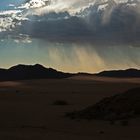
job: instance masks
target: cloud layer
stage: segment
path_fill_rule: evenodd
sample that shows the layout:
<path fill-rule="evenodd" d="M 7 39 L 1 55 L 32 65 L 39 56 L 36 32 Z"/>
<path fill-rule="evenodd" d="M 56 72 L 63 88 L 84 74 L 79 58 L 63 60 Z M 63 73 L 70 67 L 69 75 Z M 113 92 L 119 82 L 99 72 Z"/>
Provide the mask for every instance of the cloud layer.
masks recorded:
<path fill-rule="evenodd" d="M 62 42 L 75 42 L 79 43 L 83 42 L 91 44 L 100 45 L 104 44 L 105 45 L 112 44 L 110 45 L 117 44 L 127 44 L 135 46 L 139 46 L 140 40 L 140 2 L 137 0 L 120 1 L 106 0 L 76 0 L 78 1 L 73 0 L 69 1 L 70 0 L 61 1 L 63 0 L 52 0 L 54 1 L 42 0 L 37 1 L 35 0 L 28 0 L 19 6 L 17 6 L 15 10 L 11 10 L 5 11 L 0 13 L 0 35 L 8 33 L 12 34 L 12 36 L 19 34 L 25 34 L 33 38 L 41 38 L 49 41 Z M 5 33 L 2 32 L 5 31 Z"/>

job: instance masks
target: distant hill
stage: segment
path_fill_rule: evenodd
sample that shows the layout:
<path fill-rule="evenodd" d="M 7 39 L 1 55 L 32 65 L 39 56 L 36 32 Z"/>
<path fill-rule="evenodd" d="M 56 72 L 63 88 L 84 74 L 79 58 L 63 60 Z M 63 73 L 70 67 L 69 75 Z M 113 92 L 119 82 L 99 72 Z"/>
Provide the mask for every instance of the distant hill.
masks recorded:
<path fill-rule="evenodd" d="M 72 74 L 68 73 L 64 73 L 51 68 L 46 68 L 43 66 L 39 64 L 33 65 L 20 65 L 22 64 L 18 65 L 12 67 L 8 69 L 0 69 L 0 81 L 15 80 L 20 80 L 37 79 L 42 79 L 51 78 L 49 79 L 53 78 L 57 79 L 66 78 L 72 76 Z"/>
<path fill-rule="evenodd" d="M 119 70 L 105 71 L 99 73 L 95 75 L 97 75 L 97 76 L 112 77 L 124 78 L 131 77 L 140 77 L 140 70 L 134 69 L 128 69 L 126 70 Z"/>

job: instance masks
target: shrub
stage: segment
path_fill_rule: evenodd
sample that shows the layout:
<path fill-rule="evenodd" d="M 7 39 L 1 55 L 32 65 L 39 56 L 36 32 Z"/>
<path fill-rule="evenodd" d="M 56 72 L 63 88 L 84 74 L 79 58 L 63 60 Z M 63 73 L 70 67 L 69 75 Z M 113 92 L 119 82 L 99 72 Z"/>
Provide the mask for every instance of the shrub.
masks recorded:
<path fill-rule="evenodd" d="M 122 120 L 121 123 L 122 126 L 128 126 L 129 122 L 128 120 Z"/>
<path fill-rule="evenodd" d="M 57 100 L 52 104 L 55 105 L 68 105 L 68 102 L 63 100 Z"/>

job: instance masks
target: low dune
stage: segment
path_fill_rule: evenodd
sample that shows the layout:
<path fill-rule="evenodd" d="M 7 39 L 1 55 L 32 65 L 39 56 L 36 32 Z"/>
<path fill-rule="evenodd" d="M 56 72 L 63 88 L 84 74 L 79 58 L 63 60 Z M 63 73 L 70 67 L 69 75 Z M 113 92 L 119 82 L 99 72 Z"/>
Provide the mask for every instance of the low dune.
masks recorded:
<path fill-rule="evenodd" d="M 112 121 L 121 120 L 125 120 L 135 118 L 140 118 L 140 87 L 138 88 L 130 89 L 127 91 L 123 93 L 114 95 L 115 96 L 107 97 L 103 99 L 97 103 L 82 110 L 69 113 L 66 114 L 66 116 L 71 118 L 72 119 L 84 119 L 91 120 L 95 119 L 100 120 L 107 120 Z"/>

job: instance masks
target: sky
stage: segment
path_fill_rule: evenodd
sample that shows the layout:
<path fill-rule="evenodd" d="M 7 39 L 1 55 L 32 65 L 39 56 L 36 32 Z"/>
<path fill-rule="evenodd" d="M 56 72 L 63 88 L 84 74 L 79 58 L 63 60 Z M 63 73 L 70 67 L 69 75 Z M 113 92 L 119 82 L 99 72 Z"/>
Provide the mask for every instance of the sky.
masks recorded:
<path fill-rule="evenodd" d="M 47 67 L 51 67 L 66 72 L 88 72 L 93 73 L 106 70 L 112 70 L 134 68 L 140 69 L 140 0 L 76 0 L 50 0 L 52 1 L 44 0 L 1 0 L 0 3 L 0 68 L 8 68 L 14 65 L 21 64 L 34 64 L 39 63 Z"/>

